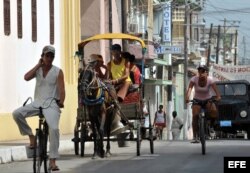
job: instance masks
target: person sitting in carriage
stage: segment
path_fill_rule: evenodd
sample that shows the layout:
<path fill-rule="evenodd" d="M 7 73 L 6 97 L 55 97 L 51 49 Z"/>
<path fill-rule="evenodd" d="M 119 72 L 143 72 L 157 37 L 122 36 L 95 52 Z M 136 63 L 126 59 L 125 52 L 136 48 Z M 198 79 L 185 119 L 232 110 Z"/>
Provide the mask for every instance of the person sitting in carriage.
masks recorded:
<path fill-rule="evenodd" d="M 130 62 L 124 58 L 122 57 L 121 50 L 121 46 L 118 44 L 113 44 L 111 48 L 111 53 L 113 57 L 109 63 L 107 64 L 108 72 L 108 78 L 111 79 L 111 83 L 115 86 L 117 93 L 118 100 L 119 102 L 123 102 L 124 99 L 127 94 L 129 88 L 131 84 L 131 80 L 129 76 L 130 74 Z"/>
<path fill-rule="evenodd" d="M 135 57 L 134 55 L 129 53 L 130 52 L 122 52 L 122 57 L 123 57 L 129 61 L 130 63 L 130 77 L 133 85 L 132 88 L 138 88 L 140 86 L 141 82 L 141 74 L 140 70 L 134 62 L 135 62 Z"/>
<path fill-rule="evenodd" d="M 104 65 L 102 56 L 98 54 L 91 54 L 90 57 L 89 62 L 89 66 L 90 66 L 95 70 L 97 77 L 98 77 L 102 80 L 103 84 L 104 85 L 105 85 L 113 101 L 114 102 L 118 103 L 118 99 L 116 91 L 113 85 L 111 84 L 115 83 L 115 80 L 110 80 L 112 81 L 107 80 L 108 72 L 108 68 Z M 112 129 L 111 132 L 112 135 L 116 134 L 125 130 L 127 128 L 120 122 L 121 120 L 121 118 L 118 113 L 117 115 L 119 116 L 115 116 L 113 122 L 113 124 L 111 128 Z M 107 111 L 102 111 L 105 112 Z"/>
<path fill-rule="evenodd" d="M 130 72 L 129 76 L 132 82 L 132 84 L 129 89 L 129 92 L 137 91 L 135 90 L 138 89 L 139 86 L 140 88 L 141 80 L 141 72 L 139 68 L 134 62 L 135 62 L 135 57 L 134 55 L 129 53 L 130 52 L 122 52 L 122 57 L 123 57 L 129 61 L 130 63 L 129 72 Z"/>
<path fill-rule="evenodd" d="M 96 63 L 95 67 L 94 67 L 98 77 L 103 80 L 106 80 L 107 78 L 107 74 L 108 70 L 106 65 L 104 65 L 104 63 L 102 55 L 98 54 L 92 54 L 91 53 L 89 62 L 96 62 Z"/>

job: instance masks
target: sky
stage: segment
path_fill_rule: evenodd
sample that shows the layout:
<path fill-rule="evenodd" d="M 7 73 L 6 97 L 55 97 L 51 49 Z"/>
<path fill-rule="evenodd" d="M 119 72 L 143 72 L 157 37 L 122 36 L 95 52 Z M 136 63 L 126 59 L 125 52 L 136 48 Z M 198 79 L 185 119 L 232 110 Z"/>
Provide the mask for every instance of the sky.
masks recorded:
<path fill-rule="evenodd" d="M 243 37 L 245 37 L 246 49 L 245 53 L 246 55 L 245 59 L 246 58 L 250 59 L 250 46 L 249 48 L 250 42 L 250 0 L 206 0 L 205 4 L 205 8 L 203 13 L 205 21 L 206 21 L 206 27 L 210 28 L 210 26 L 212 22 L 214 27 L 219 25 L 223 26 L 224 25 L 223 21 L 225 17 L 228 21 L 227 25 L 235 25 L 240 26 L 237 28 L 238 32 L 238 53 L 240 57 L 244 57 L 244 50 Z M 232 22 L 235 21 L 234 23 Z"/>

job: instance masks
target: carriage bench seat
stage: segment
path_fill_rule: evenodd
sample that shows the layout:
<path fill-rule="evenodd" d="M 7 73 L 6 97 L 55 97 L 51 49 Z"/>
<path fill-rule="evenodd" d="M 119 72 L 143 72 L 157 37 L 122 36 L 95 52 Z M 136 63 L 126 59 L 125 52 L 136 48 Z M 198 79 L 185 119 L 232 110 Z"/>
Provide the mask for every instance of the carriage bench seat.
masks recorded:
<path fill-rule="evenodd" d="M 132 103 L 138 103 L 140 99 L 140 95 L 139 91 L 134 91 L 136 92 L 131 92 L 126 96 L 121 104 Z"/>
<path fill-rule="evenodd" d="M 140 92 L 138 91 L 134 92 L 132 92 L 128 94 L 125 98 L 121 104 L 120 102 L 121 110 L 124 114 L 125 114 L 127 118 L 131 120 L 135 120 L 138 119 L 139 113 L 138 115 L 139 110 L 140 98 Z"/>

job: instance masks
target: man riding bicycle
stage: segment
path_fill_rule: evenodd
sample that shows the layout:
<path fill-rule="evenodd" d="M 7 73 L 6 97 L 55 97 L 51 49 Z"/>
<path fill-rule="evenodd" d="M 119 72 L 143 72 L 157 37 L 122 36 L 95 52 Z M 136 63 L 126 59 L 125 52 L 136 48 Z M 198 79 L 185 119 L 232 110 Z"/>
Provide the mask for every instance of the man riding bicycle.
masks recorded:
<path fill-rule="evenodd" d="M 202 102 L 201 101 L 206 103 L 206 109 L 211 119 L 211 125 L 213 125 L 217 116 L 217 111 L 216 107 L 214 103 L 209 101 L 210 100 L 211 100 L 210 88 L 212 87 L 216 95 L 216 99 L 218 102 L 221 98 L 221 97 L 214 80 L 210 77 L 208 76 L 208 72 L 209 70 L 207 66 L 203 65 L 199 65 L 197 69 L 198 71 L 198 75 L 191 78 L 187 91 L 186 98 L 186 103 L 189 103 L 190 99 L 190 95 L 193 88 L 194 86 L 194 98 L 192 98 L 198 102 Z M 198 136 L 198 124 L 199 114 L 201 110 L 201 106 L 198 104 L 194 102 L 192 106 L 192 111 L 193 117 L 192 121 L 193 133 L 194 141 L 191 142 L 193 143 L 199 143 Z"/>
<path fill-rule="evenodd" d="M 24 135 L 28 135 L 30 140 L 30 148 L 34 149 L 35 138 L 30 127 L 24 118 L 38 115 L 39 111 L 38 107 L 43 107 L 44 103 L 54 98 L 60 101 L 56 102 L 51 102 L 51 105 L 47 108 L 42 110 L 49 128 L 50 149 L 49 153 L 50 157 L 50 169 L 53 171 L 59 170 L 56 164 L 56 160 L 59 156 L 58 152 L 59 146 L 59 127 L 60 112 L 61 114 L 60 108 L 64 107 L 65 93 L 64 76 L 62 70 L 52 64 L 55 55 L 55 51 L 54 47 L 50 46 L 44 46 L 41 57 L 36 65 L 29 71 L 25 74 L 24 79 L 28 81 L 36 77 L 36 82 L 34 102 L 30 104 L 24 106 L 17 109 L 13 112 L 13 117 L 17 124 L 21 134 Z"/>

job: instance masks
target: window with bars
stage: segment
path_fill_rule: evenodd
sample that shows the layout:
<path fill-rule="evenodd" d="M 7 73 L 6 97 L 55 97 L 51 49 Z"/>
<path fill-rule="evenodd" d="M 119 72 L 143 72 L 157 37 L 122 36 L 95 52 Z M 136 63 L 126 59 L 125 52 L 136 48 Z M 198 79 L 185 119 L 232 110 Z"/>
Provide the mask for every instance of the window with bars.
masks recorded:
<path fill-rule="evenodd" d="M 173 22 L 172 37 L 175 38 L 181 38 L 182 37 L 183 39 L 184 35 L 184 29 L 183 25 L 184 27 L 184 22 Z"/>
<path fill-rule="evenodd" d="M 185 16 L 185 12 L 184 9 L 182 9 L 176 8 L 178 9 L 174 9 L 172 15 L 172 20 L 175 21 L 184 21 Z"/>
<path fill-rule="evenodd" d="M 50 44 L 52 44 L 53 46 L 54 42 L 54 0 L 49 0 L 49 10 L 50 8 L 49 13 L 49 18 L 50 20 L 49 19 L 50 23 Z"/>
<path fill-rule="evenodd" d="M 18 38 L 22 38 L 23 31 L 22 22 L 22 0 L 17 0 L 17 34 Z"/>
<path fill-rule="evenodd" d="M 35 42 L 37 41 L 37 1 L 35 0 L 31 0 L 31 11 L 32 27 L 32 41 Z"/>
<path fill-rule="evenodd" d="M 4 27 L 4 34 L 8 36 L 11 32 L 11 25 L 10 0 L 3 0 L 3 5 L 4 9 L 3 13 Z M 31 20 L 32 41 L 35 42 L 37 41 L 37 0 L 31 0 Z M 55 35 L 54 30 L 54 0 L 49 0 L 49 17 L 50 33 L 49 37 L 50 41 L 50 44 L 54 44 L 54 39 Z M 20 40 L 23 36 L 23 32 L 22 7 L 22 0 L 17 0 L 17 36 Z"/>
<path fill-rule="evenodd" d="M 8 36 L 9 34 L 10 36 L 11 30 L 11 23 L 10 8 L 10 0 L 5 0 L 3 1 L 4 5 L 3 3 L 4 7 L 4 34 Z"/>

